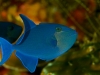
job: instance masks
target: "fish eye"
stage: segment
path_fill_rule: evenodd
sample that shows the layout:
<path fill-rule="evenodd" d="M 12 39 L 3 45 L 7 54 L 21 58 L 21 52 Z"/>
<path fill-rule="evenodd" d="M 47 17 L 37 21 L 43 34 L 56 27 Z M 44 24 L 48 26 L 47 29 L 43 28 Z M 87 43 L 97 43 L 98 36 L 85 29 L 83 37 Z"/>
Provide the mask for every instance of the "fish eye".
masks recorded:
<path fill-rule="evenodd" d="M 56 29 L 57 33 L 58 32 L 62 31 L 62 28 L 58 27 Z"/>

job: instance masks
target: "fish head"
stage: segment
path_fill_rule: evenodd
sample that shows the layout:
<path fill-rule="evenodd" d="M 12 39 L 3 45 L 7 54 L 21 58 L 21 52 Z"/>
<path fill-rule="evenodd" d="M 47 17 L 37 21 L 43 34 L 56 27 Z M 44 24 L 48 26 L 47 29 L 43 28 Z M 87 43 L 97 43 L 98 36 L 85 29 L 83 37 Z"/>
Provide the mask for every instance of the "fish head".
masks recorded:
<path fill-rule="evenodd" d="M 38 30 L 39 28 L 38 32 L 40 32 L 37 34 L 41 33 L 42 38 L 41 36 L 42 41 L 41 46 L 41 47 L 38 52 L 40 52 L 41 54 L 38 53 L 38 55 L 41 59 L 49 61 L 47 60 L 51 60 L 59 56 L 67 51 L 72 47 L 75 42 L 77 38 L 77 34 L 78 35 L 76 31 L 75 30 L 63 25 L 59 24 L 48 23 L 46 24 L 47 23 L 42 24 L 44 23 L 40 24 L 40 27 L 38 24 Z M 43 38 L 44 36 L 44 39 L 42 39 Z"/>
<path fill-rule="evenodd" d="M 76 40 L 78 35 L 76 31 L 73 29 L 66 26 L 60 25 L 59 24 L 56 28 L 54 35 L 57 41 L 57 46 L 59 49 L 59 51 L 61 54 L 68 50 L 72 47 Z"/>

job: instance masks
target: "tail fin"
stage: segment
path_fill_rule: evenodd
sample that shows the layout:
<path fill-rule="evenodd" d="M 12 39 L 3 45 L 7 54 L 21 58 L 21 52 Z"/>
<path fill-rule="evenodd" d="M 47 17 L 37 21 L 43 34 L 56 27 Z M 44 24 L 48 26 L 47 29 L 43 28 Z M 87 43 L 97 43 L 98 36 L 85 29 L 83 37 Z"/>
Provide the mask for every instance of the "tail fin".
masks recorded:
<path fill-rule="evenodd" d="M 8 59 L 13 51 L 12 48 L 12 44 L 11 44 L 6 40 L 5 39 L 0 37 L 0 45 L 2 56 L 0 63 L 0 65 L 3 65 Z"/>

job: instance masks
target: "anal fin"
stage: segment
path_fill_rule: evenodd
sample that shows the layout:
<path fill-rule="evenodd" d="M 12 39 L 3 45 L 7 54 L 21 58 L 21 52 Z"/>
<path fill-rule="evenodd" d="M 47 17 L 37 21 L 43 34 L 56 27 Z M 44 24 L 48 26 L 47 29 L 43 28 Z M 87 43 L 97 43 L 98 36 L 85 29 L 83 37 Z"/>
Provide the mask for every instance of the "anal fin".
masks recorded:
<path fill-rule="evenodd" d="M 28 55 L 26 55 L 22 53 L 17 51 L 16 54 L 16 55 L 21 61 L 24 66 L 32 73 L 34 72 L 38 63 L 38 58 L 33 57 Z"/>

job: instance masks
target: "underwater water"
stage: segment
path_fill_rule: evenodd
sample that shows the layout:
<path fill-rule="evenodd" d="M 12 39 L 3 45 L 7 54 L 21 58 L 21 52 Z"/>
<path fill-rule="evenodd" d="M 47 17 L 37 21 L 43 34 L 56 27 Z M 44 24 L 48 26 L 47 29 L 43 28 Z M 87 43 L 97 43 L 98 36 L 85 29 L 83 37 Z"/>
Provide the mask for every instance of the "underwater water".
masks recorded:
<path fill-rule="evenodd" d="M 24 67 L 19 59 L 13 53 L 7 62 L 1 66 L 0 67 L 0 75 L 100 75 L 100 38 L 99 40 L 100 34 L 100 0 L 0 0 L 0 6 L 1 4 L 0 11 L 0 22 L 10 22 L 15 24 L 19 26 L 15 27 L 15 25 L 13 25 L 16 29 L 17 27 L 20 28 L 16 31 L 12 33 L 9 30 L 10 28 L 12 31 L 13 27 L 9 28 L 8 27 L 8 32 L 5 26 L 5 30 L 2 28 L 1 27 L 2 25 L 0 24 L 0 38 L 1 36 L 5 38 L 10 42 L 13 43 L 17 40 L 21 33 L 24 26 L 19 14 L 23 14 L 27 16 L 38 25 L 40 22 L 44 22 L 53 23 L 62 24 L 69 27 L 74 29 L 78 32 L 78 36 L 77 40 L 70 50 L 65 53 L 57 58 L 51 61 L 44 61 L 40 60 L 35 72 L 33 73 L 31 73 Z M 1 53 L 0 51 L 0 58 L 2 58 Z"/>

